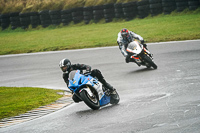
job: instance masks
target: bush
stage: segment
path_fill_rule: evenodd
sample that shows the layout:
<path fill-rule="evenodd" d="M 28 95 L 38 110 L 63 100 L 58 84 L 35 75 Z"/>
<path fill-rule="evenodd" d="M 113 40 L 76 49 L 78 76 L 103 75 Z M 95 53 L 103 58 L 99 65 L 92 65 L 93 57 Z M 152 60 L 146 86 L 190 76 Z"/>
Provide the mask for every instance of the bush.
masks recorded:
<path fill-rule="evenodd" d="M 58 10 L 69 9 L 79 7 L 84 7 L 101 5 L 113 3 L 122 3 L 134 1 L 141 1 L 139 0 L 0 0 L 0 14 L 6 13 L 17 12 L 38 12 L 44 10 Z"/>
<path fill-rule="evenodd" d="M 23 2 L 19 0 L 11 1 L 7 1 L 1 0 L 0 5 L 0 11 L 2 14 L 5 13 L 17 12 L 21 12 L 22 11 L 24 7 L 24 3 Z"/>
<path fill-rule="evenodd" d="M 80 7 L 84 7 L 85 3 L 85 0 L 66 0 L 66 2 L 63 9 L 68 9 Z"/>

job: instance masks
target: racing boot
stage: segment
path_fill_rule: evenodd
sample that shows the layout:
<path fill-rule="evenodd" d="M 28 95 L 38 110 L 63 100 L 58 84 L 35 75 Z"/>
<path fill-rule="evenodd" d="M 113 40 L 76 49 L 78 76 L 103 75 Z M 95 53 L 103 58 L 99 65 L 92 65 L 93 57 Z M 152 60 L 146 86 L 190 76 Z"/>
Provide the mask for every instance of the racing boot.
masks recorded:
<path fill-rule="evenodd" d="M 100 82 L 108 89 L 110 90 L 110 94 L 113 95 L 117 94 L 116 93 L 115 89 L 116 91 L 116 89 L 107 82 L 105 82 L 107 81 L 103 78 Z"/>
<path fill-rule="evenodd" d="M 130 57 L 128 56 L 127 55 L 125 59 L 126 63 L 129 63 L 130 61 Z"/>

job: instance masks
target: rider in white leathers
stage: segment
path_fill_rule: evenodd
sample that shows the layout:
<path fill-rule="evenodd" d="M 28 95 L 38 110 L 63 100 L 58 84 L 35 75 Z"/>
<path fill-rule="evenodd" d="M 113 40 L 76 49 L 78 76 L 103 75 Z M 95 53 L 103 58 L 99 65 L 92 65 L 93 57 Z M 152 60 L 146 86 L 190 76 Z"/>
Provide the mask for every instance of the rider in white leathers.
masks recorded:
<path fill-rule="evenodd" d="M 117 42 L 119 46 L 119 48 L 121 51 L 121 52 L 124 56 L 125 57 L 127 58 L 125 59 L 126 63 L 129 63 L 131 60 L 131 62 L 135 62 L 135 60 L 130 58 L 130 56 L 126 50 L 129 43 L 135 40 L 136 39 L 140 41 L 146 49 L 148 54 L 151 56 L 152 56 L 150 52 L 147 50 L 147 46 L 148 45 L 144 44 L 144 39 L 139 35 L 133 32 L 128 30 L 129 29 L 123 28 L 118 34 Z"/>

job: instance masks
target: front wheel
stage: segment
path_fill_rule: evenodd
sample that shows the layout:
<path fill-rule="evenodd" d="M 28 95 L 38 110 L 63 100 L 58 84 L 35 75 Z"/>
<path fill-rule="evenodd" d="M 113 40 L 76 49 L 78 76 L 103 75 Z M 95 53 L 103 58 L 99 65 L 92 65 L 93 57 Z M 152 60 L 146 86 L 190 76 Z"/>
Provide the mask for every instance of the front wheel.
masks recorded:
<path fill-rule="evenodd" d="M 149 69 L 150 67 L 151 66 L 155 69 L 157 69 L 157 66 L 148 56 L 144 55 L 143 58 L 143 60 L 149 64 L 150 66 L 147 66 Z"/>
<path fill-rule="evenodd" d="M 85 104 L 90 107 L 90 108 L 94 110 L 98 110 L 100 108 L 100 104 L 98 99 L 97 96 L 93 95 L 94 96 L 90 96 L 86 90 L 84 90 L 80 92 L 80 95 Z"/>

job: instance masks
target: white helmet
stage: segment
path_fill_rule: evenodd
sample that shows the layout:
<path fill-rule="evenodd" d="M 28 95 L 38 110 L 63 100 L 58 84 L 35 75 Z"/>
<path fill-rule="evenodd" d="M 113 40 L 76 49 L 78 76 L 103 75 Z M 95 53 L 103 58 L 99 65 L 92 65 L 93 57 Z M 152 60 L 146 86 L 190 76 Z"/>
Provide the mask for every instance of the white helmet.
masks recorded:
<path fill-rule="evenodd" d="M 62 59 L 59 64 L 59 66 L 63 72 L 67 72 L 65 71 L 69 70 L 70 66 L 71 68 L 71 64 L 70 60 L 65 58 L 66 59 Z"/>

